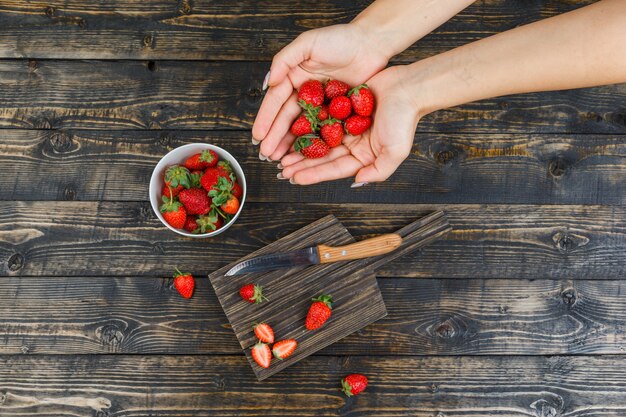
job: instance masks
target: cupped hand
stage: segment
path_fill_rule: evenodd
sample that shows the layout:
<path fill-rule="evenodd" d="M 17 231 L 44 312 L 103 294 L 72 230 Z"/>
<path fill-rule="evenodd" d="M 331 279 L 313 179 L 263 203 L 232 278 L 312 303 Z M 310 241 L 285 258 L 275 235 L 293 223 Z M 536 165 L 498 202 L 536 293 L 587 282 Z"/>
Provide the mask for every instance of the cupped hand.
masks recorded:
<path fill-rule="evenodd" d="M 407 158 L 411 151 L 415 132 L 420 115 L 420 110 L 410 92 L 405 86 L 404 75 L 406 67 L 391 67 L 372 77 L 367 83 L 377 100 L 371 129 L 359 136 L 345 136 L 343 144 L 332 149 L 327 156 L 317 159 L 305 159 L 300 153 L 292 152 L 282 158 L 281 163 L 283 167 L 282 176 L 295 184 L 305 185 L 355 176 L 354 187 L 367 183 L 384 181 L 391 176 L 403 161 Z"/>
<path fill-rule="evenodd" d="M 343 24 L 326 27 L 305 32 L 300 35 L 291 43 L 274 56 L 270 70 L 268 81 L 269 89 L 263 100 L 252 129 L 252 139 L 261 142 L 260 154 L 272 160 L 278 160 L 289 151 L 295 139 L 289 131 L 291 124 L 297 117 L 301 110 L 297 102 L 297 90 L 301 84 L 310 79 L 324 81 L 328 79 L 337 79 L 352 85 L 360 85 L 386 66 L 389 58 L 367 31 L 355 24 Z"/>

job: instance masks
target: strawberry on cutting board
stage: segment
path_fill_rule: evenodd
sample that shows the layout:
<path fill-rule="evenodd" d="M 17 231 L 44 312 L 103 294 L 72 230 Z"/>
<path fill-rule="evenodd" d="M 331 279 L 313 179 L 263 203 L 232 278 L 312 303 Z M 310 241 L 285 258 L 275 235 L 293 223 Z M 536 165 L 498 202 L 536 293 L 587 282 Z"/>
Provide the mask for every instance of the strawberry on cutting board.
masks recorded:
<path fill-rule="evenodd" d="M 272 348 L 272 352 L 275 357 L 280 360 L 284 359 L 288 357 L 293 353 L 297 346 L 296 340 L 292 339 L 285 339 L 275 343 Z"/>
<path fill-rule="evenodd" d="M 260 367 L 264 368 L 268 368 L 271 364 L 272 354 L 268 345 L 261 342 L 257 342 L 251 349 L 251 356 Z"/>
<path fill-rule="evenodd" d="M 263 294 L 262 287 L 251 283 L 245 285 L 240 288 L 239 293 L 242 298 L 250 303 L 260 303 L 267 299 Z"/>
<path fill-rule="evenodd" d="M 326 321 L 331 317 L 332 311 L 332 296 L 323 294 L 312 299 L 313 302 L 309 309 L 305 322 L 305 327 L 309 330 L 316 330 L 323 326 Z"/>
<path fill-rule="evenodd" d="M 266 323 L 261 323 L 254 326 L 253 329 L 256 336 L 260 341 L 266 343 L 270 343 L 270 344 L 274 342 L 274 332 L 270 325 Z"/>

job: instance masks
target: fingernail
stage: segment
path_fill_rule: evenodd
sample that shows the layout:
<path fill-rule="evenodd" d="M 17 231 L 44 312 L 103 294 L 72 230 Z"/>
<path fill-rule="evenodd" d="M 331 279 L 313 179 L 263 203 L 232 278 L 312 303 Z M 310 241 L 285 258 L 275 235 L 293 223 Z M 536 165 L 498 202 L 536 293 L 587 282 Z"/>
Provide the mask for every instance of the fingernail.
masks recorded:
<path fill-rule="evenodd" d="M 269 70 L 265 76 L 262 86 L 262 90 L 264 91 L 268 88 L 268 84 L 270 76 L 270 73 Z"/>
<path fill-rule="evenodd" d="M 261 161 L 265 161 L 266 159 L 266 158 L 260 151 L 259 154 L 259 158 Z"/>
<path fill-rule="evenodd" d="M 290 184 L 294 184 L 295 185 L 296 183 L 294 179 L 295 178 L 290 178 L 289 180 Z"/>
<path fill-rule="evenodd" d="M 283 176 L 282 172 L 279 172 L 276 176 L 277 178 L 282 180 L 285 179 L 287 179 Z"/>
<path fill-rule="evenodd" d="M 258 141 L 253 138 L 250 140 L 252 140 L 252 144 L 255 145 L 257 145 L 261 142 L 259 141 Z"/>
<path fill-rule="evenodd" d="M 271 158 L 270 157 L 266 157 L 266 160 L 270 162 L 273 162 Z"/>
<path fill-rule="evenodd" d="M 281 170 L 284 168 L 282 164 L 280 162 L 278 165 L 277 163 L 277 168 Z"/>
<path fill-rule="evenodd" d="M 368 182 L 356 182 L 350 185 L 351 188 L 357 188 L 362 187 L 368 184 Z"/>

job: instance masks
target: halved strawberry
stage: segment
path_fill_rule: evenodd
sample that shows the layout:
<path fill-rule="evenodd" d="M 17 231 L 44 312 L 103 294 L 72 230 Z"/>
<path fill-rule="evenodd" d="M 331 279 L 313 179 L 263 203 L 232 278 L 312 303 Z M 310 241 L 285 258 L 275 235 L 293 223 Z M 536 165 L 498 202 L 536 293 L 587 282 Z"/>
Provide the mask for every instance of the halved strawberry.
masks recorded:
<path fill-rule="evenodd" d="M 260 323 L 253 327 L 255 335 L 261 342 L 270 343 L 270 344 L 274 342 L 274 333 L 272 328 L 266 323 Z"/>
<path fill-rule="evenodd" d="M 273 345 L 272 352 L 275 358 L 282 360 L 286 358 L 293 353 L 297 346 L 297 342 L 292 339 L 282 340 L 277 342 Z"/>
<path fill-rule="evenodd" d="M 268 345 L 264 343 L 260 342 L 256 344 L 251 348 L 251 356 L 260 367 L 264 368 L 268 368 L 270 365 L 272 357 L 272 354 Z"/>

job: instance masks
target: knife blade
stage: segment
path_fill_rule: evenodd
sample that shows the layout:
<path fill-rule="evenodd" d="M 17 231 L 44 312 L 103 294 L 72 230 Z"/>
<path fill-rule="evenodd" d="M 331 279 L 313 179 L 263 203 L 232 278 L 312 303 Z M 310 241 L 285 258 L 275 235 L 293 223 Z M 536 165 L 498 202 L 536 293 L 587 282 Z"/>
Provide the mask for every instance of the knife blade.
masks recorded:
<path fill-rule="evenodd" d="M 402 237 L 396 234 L 386 234 L 354 243 L 337 247 L 327 246 L 323 244 L 293 251 L 264 255 L 246 260 L 239 263 L 226 272 L 225 276 L 230 276 L 248 273 L 260 272 L 277 269 L 344 261 L 359 259 L 386 254 L 398 248 L 402 242 Z"/>

